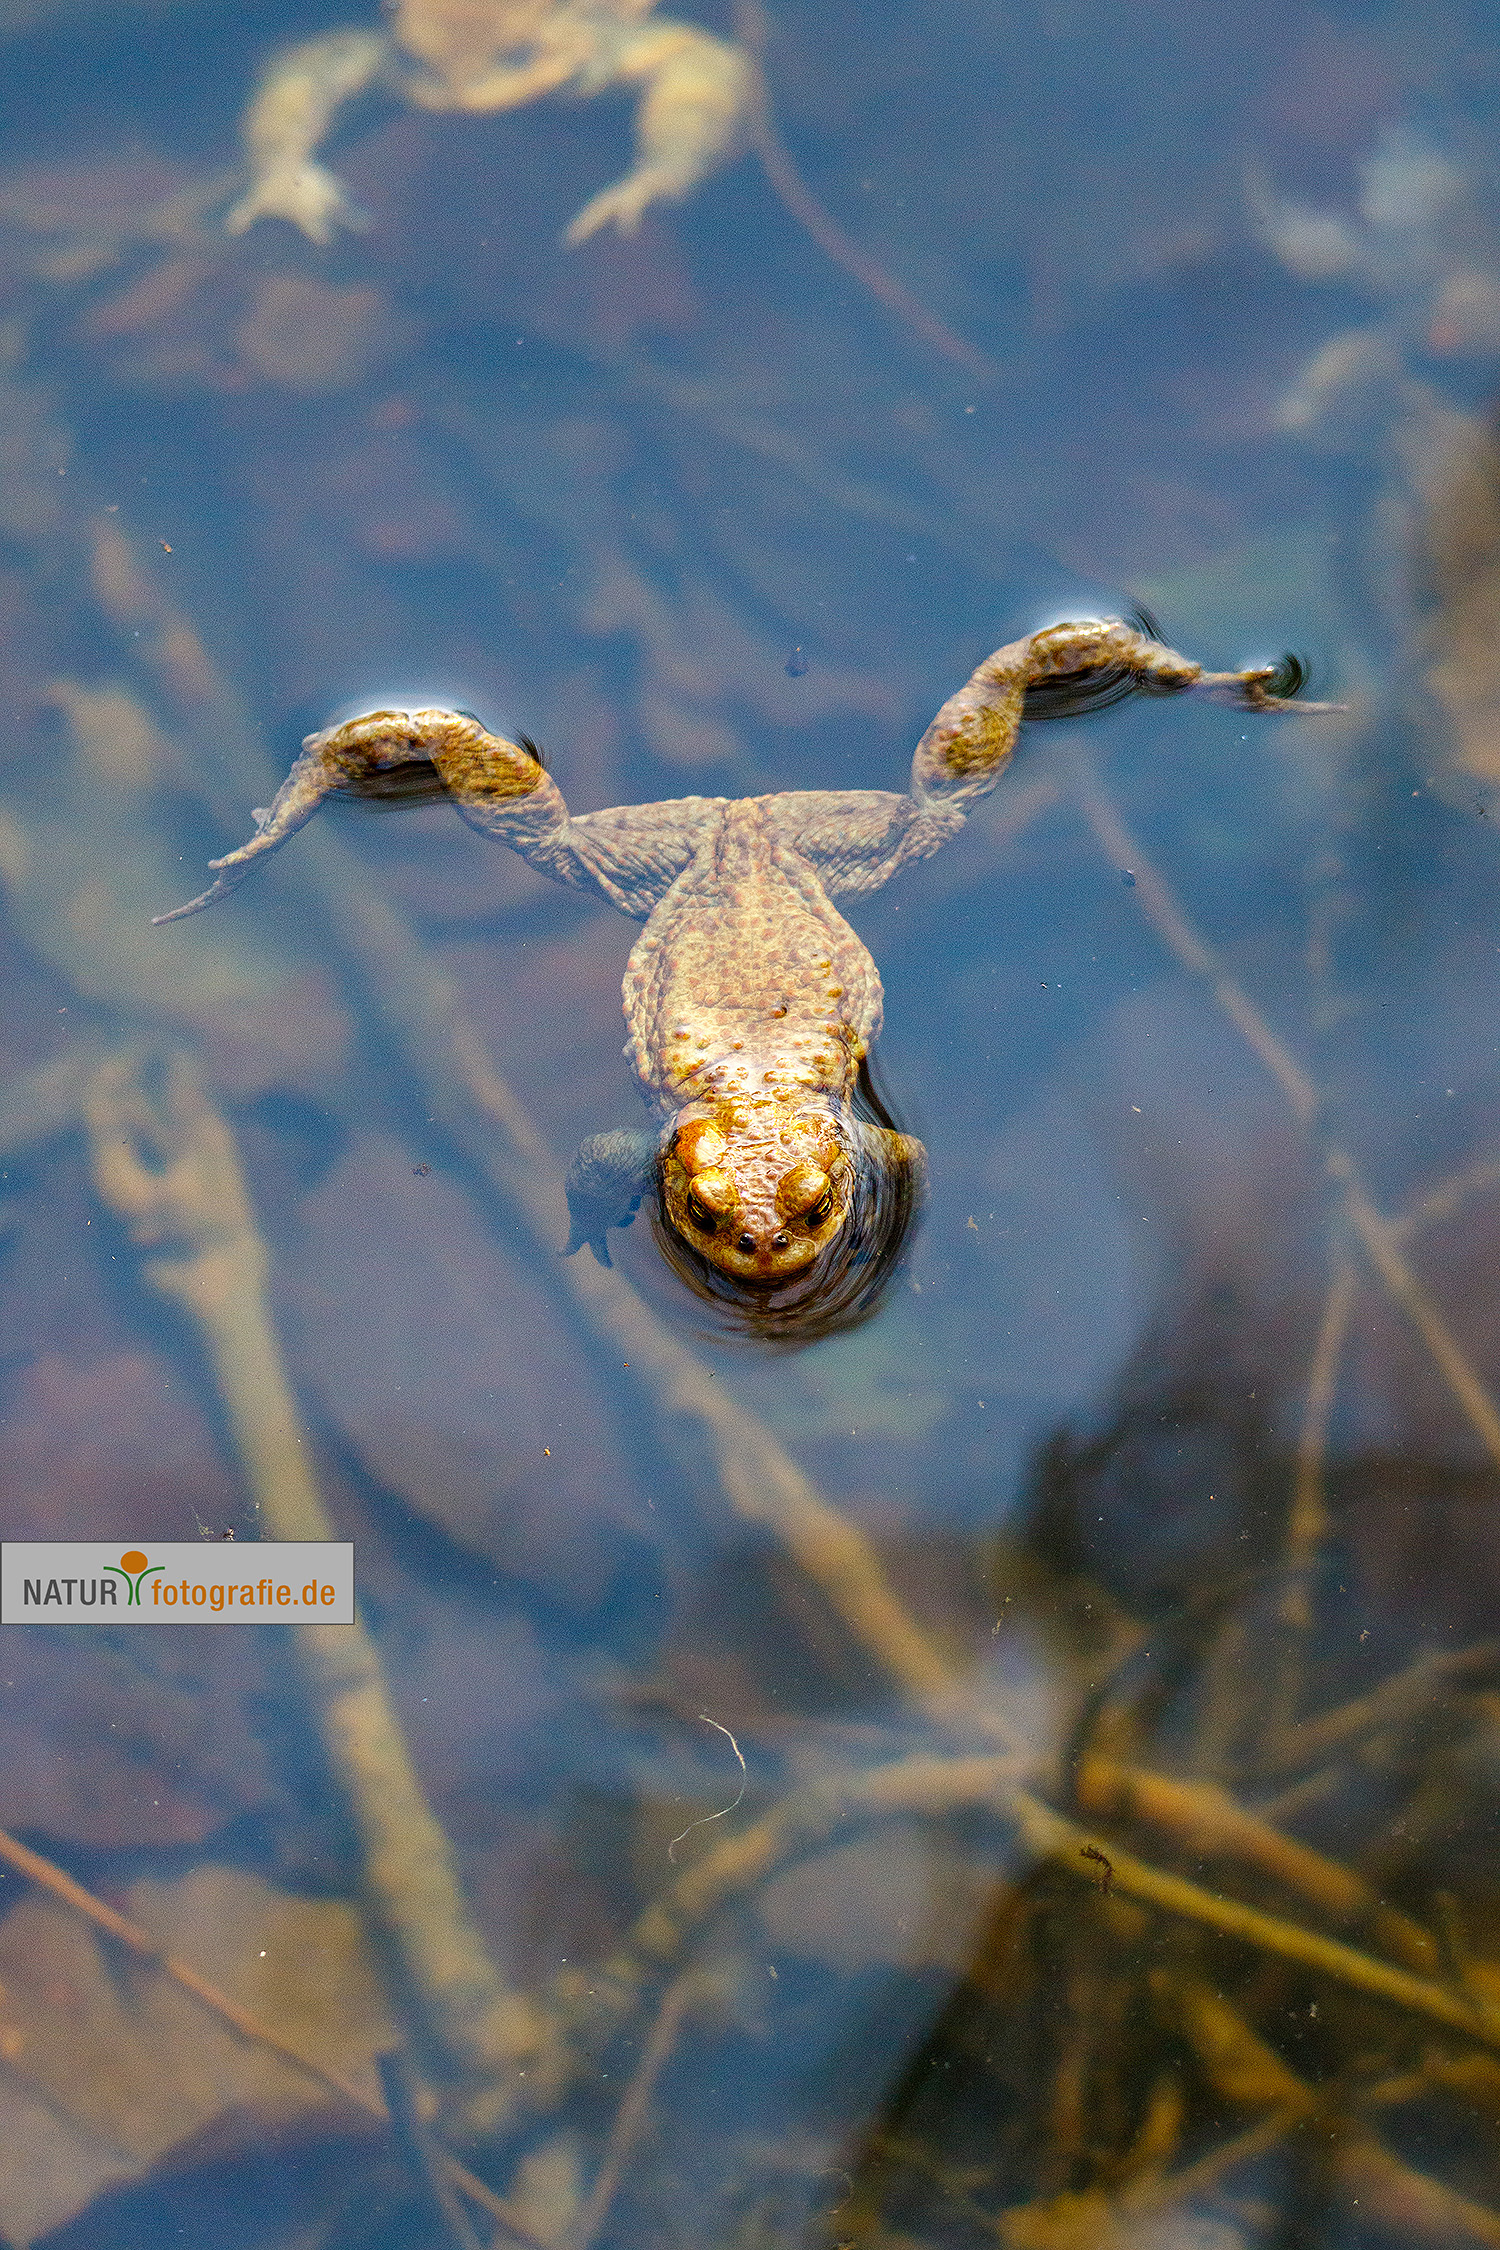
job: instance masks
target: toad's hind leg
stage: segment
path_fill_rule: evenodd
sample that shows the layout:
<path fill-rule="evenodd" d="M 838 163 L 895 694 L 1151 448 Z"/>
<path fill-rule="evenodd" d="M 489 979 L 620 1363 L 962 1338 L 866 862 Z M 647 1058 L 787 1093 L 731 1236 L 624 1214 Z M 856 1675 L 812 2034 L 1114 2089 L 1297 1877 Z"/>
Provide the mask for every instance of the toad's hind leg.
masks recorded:
<path fill-rule="evenodd" d="M 942 804 L 962 810 L 993 787 L 1013 751 L 1021 720 L 1078 715 L 1135 693 L 1169 695 L 1192 690 L 1209 693 L 1252 711 L 1288 709 L 1305 676 L 1296 658 L 1238 672 L 1212 673 L 1167 647 L 1139 625 L 1118 620 L 1085 620 L 1054 625 L 999 649 L 979 666 L 966 685 L 945 703 L 921 739 L 913 760 L 912 795 L 920 805 Z M 1297 703 L 1301 712 L 1335 707 Z"/>
<path fill-rule="evenodd" d="M 331 797 L 407 802 L 446 795 L 467 820 L 520 847 L 541 841 L 567 822 L 566 806 L 531 745 L 493 736 L 467 714 L 436 710 L 373 712 L 309 736 L 269 809 L 256 811 L 257 835 L 212 865 L 218 879 L 198 898 L 154 919 L 165 924 L 199 911 L 237 887 L 259 859 L 279 849 Z"/>

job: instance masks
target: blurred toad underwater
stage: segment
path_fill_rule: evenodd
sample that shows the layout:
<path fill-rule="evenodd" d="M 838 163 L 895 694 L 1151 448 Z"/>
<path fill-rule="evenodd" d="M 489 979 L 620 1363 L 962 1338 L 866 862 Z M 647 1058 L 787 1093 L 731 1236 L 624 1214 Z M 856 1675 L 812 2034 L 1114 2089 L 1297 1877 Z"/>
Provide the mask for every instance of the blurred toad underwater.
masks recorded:
<path fill-rule="evenodd" d="M 362 223 L 339 180 L 312 160 L 342 104 L 376 83 L 428 109 L 480 113 L 510 109 L 566 88 L 591 95 L 615 85 L 641 88 L 636 161 L 622 179 L 595 195 L 570 223 L 565 239 L 580 244 L 607 224 L 632 233 L 653 201 L 684 196 L 732 148 L 750 99 L 750 64 L 739 48 L 697 27 L 654 15 L 655 0 L 605 0 L 593 6 L 570 0 L 398 0 L 389 32 L 336 30 L 275 57 L 246 116 L 244 131 L 253 179 L 227 220 L 237 233 L 263 217 L 284 217 L 320 245 L 331 241 L 337 227 Z"/>
<path fill-rule="evenodd" d="M 363 0 L 4 0 L 0 236 L 0 1517 L 12 1540 L 353 1540 L 356 1627 L 62 1625 L 0 1631 L 0 2243 L 24 2250 L 1322 2250 L 1493 2250 L 1500 2241 L 1500 1145 L 1500 420 L 1500 58 L 1492 10 L 1184 0 L 978 12 L 953 0 L 663 0 L 660 8 Z M 706 72 L 698 124 L 654 172 L 667 49 Z M 175 929 L 151 928 L 211 858 L 234 900 Z M 621 984 L 643 1112 L 622 1117 Z"/>

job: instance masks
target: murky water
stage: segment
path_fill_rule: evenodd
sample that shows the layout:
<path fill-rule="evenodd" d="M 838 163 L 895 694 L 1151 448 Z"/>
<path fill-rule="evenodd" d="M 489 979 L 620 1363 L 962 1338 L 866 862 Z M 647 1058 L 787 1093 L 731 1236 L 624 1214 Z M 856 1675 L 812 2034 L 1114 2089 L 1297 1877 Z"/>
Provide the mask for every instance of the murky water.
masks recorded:
<path fill-rule="evenodd" d="M 1500 435 L 1500 49 L 1480 8 L 778 6 L 692 9 L 696 46 L 645 16 L 427 0 L 376 11 L 10 0 L 0 164 L 1 1489 L 7 1538 L 122 1541 L 352 1538 L 365 1629 L 0 1627 L 0 2240 L 84 2250 L 734 2247 L 738 2250 L 1241 2250 L 1500 2243 L 1500 1650 L 1494 1517 L 1500 1471 Z M 1170 644 L 1221 670 L 1299 652 L 1335 715 L 1257 716 L 1187 697 L 1024 730 L 1015 766 L 952 844 L 849 911 L 885 979 L 884 1098 L 929 1151 L 922 1225 L 875 1318 L 797 1353 L 728 1339 L 665 1267 L 645 1223 L 567 1262 L 562 1172 L 583 1137 L 641 1121 L 619 1006 L 632 925 L 427 805 L 329 811 L 211 915 L 153 929 L 251 829 L 307 732 L 351 711 L 438 703 L 539 742 L 574 811 L 681 796 L 903 786 L 920 731 L 986 652 L 1049 621 L 1147 609 Z M 347 29 L 368 34 L 319 152 L 361 223 L 299 231 L 277 172 L 252 224 L 240 118 L 269 65 L 292 112 Z M 563 229 L 631 161 L 633 102 L 674 53 L 698 68 L 697 181 L 572 247 Z"/>

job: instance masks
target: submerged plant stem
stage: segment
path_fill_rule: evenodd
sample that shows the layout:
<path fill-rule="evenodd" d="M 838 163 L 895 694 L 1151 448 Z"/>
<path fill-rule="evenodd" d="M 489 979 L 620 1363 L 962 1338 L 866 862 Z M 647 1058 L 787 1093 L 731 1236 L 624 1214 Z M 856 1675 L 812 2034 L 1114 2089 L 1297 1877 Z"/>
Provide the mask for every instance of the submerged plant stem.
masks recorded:
<path fill-rule="evenodd" d="M 932 348 L 982 382 L 995 382 L 1001 371 L 989 357 L 957 333 L 855 242 L 807 186 L 774 125 L 760 62 L 766 45 L 767 19 L 761 0 L 736 0 L 735 25 L 738 42 L 757 62 L 749 110 L 749 135 L 772 186 L 790 214 L 825 254 Z"/>
<path fill-rule="evenodd" d="M 1310 1769 L 1331 1758 L 1348 1753 L 1361 1739 L 1377 1732 L 1395 1732 L 1409 1727 L 1433 1709 L 1450 1703 L 1461 1690 L 1488 1682 L 1500 1668 L 1500 1641 L 1487 1640 L 1456 1651 L 1430 1651 L 1365 1694 L 1314 1718 L 1303 1719 L 1276 1744 L 1274 1758 L 1268 1761 L 1268 1770 L 1285 1772 Z"/>
<path fill-rule="evenodd" d="M 385 2109 L 371 2088 L 303 2054 L 182 1959 L 166 1950 L 147 1930 L 92 1893 L 60 1867 L 0 1829 L 0 1859 L 28 1881 L 53 1897 L 129 1952 L 159 1970 L 240 2037 L 273 2053 L 354 2107 L 381 2117 Z"/>
<path fill-rule="evenodd" d="M 711 1843 L 641 1914 L 617 1950 L 586 1977 L 572 1972 L 556 1981 L 559 2000 L 592 2039 L 606 2039 L 636 2007 L 642 1994 L 677 1964 L 695 1932 L 733 1901 L 746 1898 L 784 1864 L 817 1851 L 841 1830 L 881 1819 L 916 1815 L 939 1819 L 961 1809 L 1000 1806 L 1018 1778 L 1018 1762 L 1010 1756 L 950 1757 L 916 1754 L 864 1773 L 831 1775 L 791 1792 L 736 1834 Z"/>
<path fill-rule="evenodd" d="M 857 1776 L 834 1776 L 794 1792 L 737 1836 L 713 1846 L 641 1915 L 622 1947 L 595 1972 L 558 1980 L 558 1998 L 593 2039 L 605 2038 L 634 2010 L 642 1993 L 679 1959 L 692 1932 L 736 1899 L 743 1900 L 782 1867 L 821 1848 L 843 1830 L 900 1817 L 944 1818 L 966 1809 L 987 1810 L 1015 1833 L 1028 1858 L 1054 1863 L 1078 1882 L 1097 1888 L 1100 1856 L 1110 1864 L 1110 1891 L 1302 1966 L 1500 2053 L 1500 2009 L 1439 1981 L 1155 1866 L 1106 1837 L 1072 1822 L 1019 1782 L 1015 1762 L 1001 1758 L 946 1758 L 917 1754 Z M 1323 1906 L 1334 1911 L 1368 1910 L 1372 1898 L 1361 1880 L 1307 1852 L 1317 1866 Z M 1432 1958 L 1430 1943 L 1416 1925 L 1393 1915 L 1380 1926 L 1413 1958 Z M 1305 1849 L 1281 1838 L 1287 1855 L 1280 1872 L 1294 1872 Z"/>
<path fill-rule="evenodd" d="M 1310 1576 L 1326 1544 L 1330 1529 L 1326 1490 L 1326 1461 L 1329 1430 L 1339 1372 L 1356 1294 L 1353 1261 L 1340 1251 L 1336 1256 L 1314 1350 L 1297 1444 L 1294 1482 L 1283 1551 L 1289 1574 L 1282 1609 L 1283 1623 L 1303 1634 L 1311 1627 Z"/>
<path fill-rule="evenodd" d="M 1430 1352 L 1439 1371 L 1496 1466 L 1500 1468 L 1500 1410 L 1400 1249 L 1395 1229 L 1377 1209 L 1358 1178 L 1351 1156 L 1340 1147 L 1331 1147 L 1326 1158 L 1328 1172 L 1342 1186 L 1349 1224 L 1389 1294 L 1407 1315 Z"/>
<path fill-rule="evenodd" d="M 1433 1979 L 1423 1977 L 1349 1945 L 1233 1899 L 1224 1897 L 1189 1879 L 1148 1864 L 1107 1839 L 1096 1837 L 1065 1819 L 1028 1792 L 1017 1792 L 1013 1802 L 1019 1829 L 1033 1850 L 1083 1882 L 1096 1882 L 1083 1848 L 1106 1849 L 1113 1869 L 1113 1889 L 1146 1904 L 1325 1975 L 1335 1981 L 1456 2032 L 1488 2049 L 1500 2052 L 1500 2011 Z"/>
<path fill-rule="evenodd" d="M 1298 1721 L 1305 1689 L 1309 1639 L 1315 1622 L 1315 1577 L 1333 1531 L 1327 1496 L 1327 1448 L 1332 1414 L 1357 1291 L 1356 1265 L 1341 1241 L 1336 1248 L 1310 1367 L 1297 1440 L 1291 1492 L 1282 1544 L 1283 1583 L 1273 1633 L 1276 1645 L 1267 1683 L 1260 1728 L 1259 1763 L 1274 1757 L 1274 1745 Z"/>
<path fill-rule="evenodd" d="M 139 1060 L 117 1058 L 101 1066 L 85 1095 L 96 1185 L 142 1251 L 145 1279 L 186 1311 L 198 1330 L 250 1493 L 259 1535 L 281 1541 L 329 1540 L 337 1535 L 320 1493 L 266 1300 L 267 1251 L 256 1227 L 232 1134 L 210 1103 L 185 1055 L 171 1057 L 161 1091 L 149 1090 Z M 487 2112 L 505 2116 L 516 2103 L 521 2065 L 537 2063 L 538 2030 L 522 2000 L 510 1992 L 492 1962 L 462 1893 L 448 1841 L 425 1798 L 368 1632 L 358 1623 L 289 1628 L 323 1746 L 360 1840 L 362 1878 L 373 1923 L 387 1946 L 402 1996 L 441 2075 Z"/>
<path fill-rule="evenodd" d="M 147 1930 L 92 1893 L 62 1868 L 0 1829 L 0 1858 L 22 1877 L 66 1906 L 137 1958 L 155 1968 L 245 2041 L 272 2053 L 361 2112 L 385 2120 L 389 2112 L 373 2089 L 302 2053 L 181 1958 L 167 1951 Z M 514 2240 L 531 2246 L 536 2241 L 511 2213 L 508 2205 L 445 2148 L 435 2153 L 448 2180 L 504 2226 Z"/>
<path fill-rule="evenodd" d="M 1385 1947 L 1415 1971 L 1435 1968 L 1438 1954 L 1431 1935 L 1408 1916 L 1382 1902 L 1379 1895 L 1362 1877 L 1242 1808 L 1226 1789 L 1206 1780 L 1183 1779 L 1090 1756 L 1079 1765 L 1076 1782 L 1078 1807 L 1095 1818 L 1139 1823 L 1165 1835 L 1195 1858 L 1232 1859 L 1303 1899 L 1316 1910 L 1345 1923 L 1367 1923 Z"/>
<path fill-rule="evenodd" d="M 590 2194 L 568 2238 L 565 2250 L 591 2250 L 606 2222 L 626 2166 L 645 2129 L 651 2102 L 660 2076 L 670 2058 L 695 1999 L 701 1996 L 702 1979 L 686 1970 L 671 1981 L 661 1999 L 649 2037 L 617 2111 L 608 2142 Z"/>

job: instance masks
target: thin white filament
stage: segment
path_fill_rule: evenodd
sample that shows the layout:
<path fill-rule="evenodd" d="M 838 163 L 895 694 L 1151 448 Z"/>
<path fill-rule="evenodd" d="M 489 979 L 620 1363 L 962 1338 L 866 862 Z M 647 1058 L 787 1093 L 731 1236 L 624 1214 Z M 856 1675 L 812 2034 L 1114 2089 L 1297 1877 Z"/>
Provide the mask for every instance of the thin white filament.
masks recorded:
<path fill-rule="evenodd" d="M 694 1820 L 678 1835 L 672 1839 L 667 1848 L 668 1861 L 676 1865 L 676 1847 L 698 1827 L 725 1817 L 737 1809 L 744 1797 L 748 1784 L 748 1769 L 735 1736 L 728 1728 L 704 1714 L 699 1714 L 700 1721 L 713 1727 L 729 1741 L 741 1769 L 742 1779 L 738 1793 L 732 1802 L 715 1812 Z"/>

